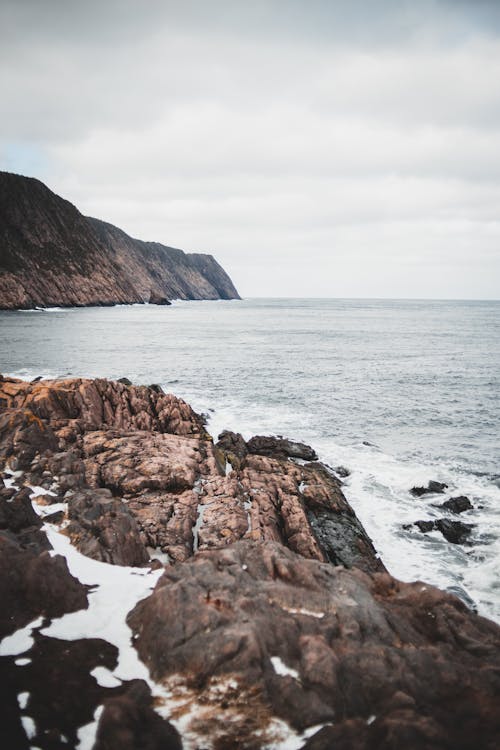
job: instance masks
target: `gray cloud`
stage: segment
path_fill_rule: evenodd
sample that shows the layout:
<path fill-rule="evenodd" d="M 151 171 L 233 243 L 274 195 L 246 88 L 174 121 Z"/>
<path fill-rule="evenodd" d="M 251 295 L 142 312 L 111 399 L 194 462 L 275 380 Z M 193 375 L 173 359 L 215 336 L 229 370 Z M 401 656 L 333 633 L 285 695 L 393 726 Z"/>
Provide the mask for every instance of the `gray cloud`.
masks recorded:
<path fill-rule="evenodd" d="M 4 168 L 36 175 L 85 211 L 116 223 L 134 235 L 192 249 L 213 251 L 245 294 L 285 295 L 498 297 L 500 292 L 500 44 L 500 4 L 483 0 L 405 2 L 356 0 L 349 2 L 277 0 L 262 2 L 87 2 L 3 2 L 0 8 L 0 89 L 4 111 L 0 123 L 0 154 Z"/>

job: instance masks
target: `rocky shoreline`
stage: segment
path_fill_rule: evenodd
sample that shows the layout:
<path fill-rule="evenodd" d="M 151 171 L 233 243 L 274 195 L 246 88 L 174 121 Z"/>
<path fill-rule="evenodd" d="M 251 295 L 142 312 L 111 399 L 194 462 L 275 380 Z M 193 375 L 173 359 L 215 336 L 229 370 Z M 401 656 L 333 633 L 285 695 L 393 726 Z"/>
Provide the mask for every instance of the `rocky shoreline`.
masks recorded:
<path fill-rule="evenodd" d="M 0 622 L 1 714 L 9 748 L 73 748 L 265 748 L 497 748 L 499 739 L 500 627 L 472 613 L 460 600 L 424 583 L 403 584 L 390 576 L 343 494 L 341 478 L 318 461 L 312 448 L 281 438 L 258 436 L 247 442 L 240 435 L 225 431 L 214 444 L 202 419 L 186 403 L 154 386 L 136 386 L 122 382 L 79 379 L 31 382 L 0 377 L 0 462 L 5 486 L 0 491 L 0 588 L 3 604 Z"/>

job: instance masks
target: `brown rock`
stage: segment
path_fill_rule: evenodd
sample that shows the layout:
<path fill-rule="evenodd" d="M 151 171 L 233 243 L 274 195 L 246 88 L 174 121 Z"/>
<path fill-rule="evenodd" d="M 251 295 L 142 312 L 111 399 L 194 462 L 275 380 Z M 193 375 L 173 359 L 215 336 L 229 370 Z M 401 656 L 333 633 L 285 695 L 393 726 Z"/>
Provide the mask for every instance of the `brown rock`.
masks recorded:
<path fill-rule="evenodd" d="M 492 623 L 474 615 L 456 598 L 420 583 L 404 584 L 385 574 L 368 575 L 355 568 L 350 571 L 303 558 L 276 544 L 244 541 L 222 550 L 201 553 L 186 563 L 166 569 L 153 594 L 138 604 L 127 620 L 136 634 L 136 647 L 155 678 L 181 694 L 191 693 L 202 706 L 213 705 L 212 718 L 196 725 L 199 732 L 219 732 L 225 746 L 260 747 L 257 737 L 265 736 L 271 716 L 280 716 L 298 730 L 319 723 L 334 722 L 334 728 L 325 730 L 306 747 L 319 748 L 338 740 L 340 747 L 469 748 L 494 748 L 499 736 L 498 705 L 500 694 L 500 629 Z M 237 705 L 222 697 L 224 680 L 235 681 L 240 701 Z"/>
<path fill-rule="evenodd" d="M 117 697 L 109 698 L 104 705 L 104 710 L 99 721 L 96 740 L 92 750 L 113 750 L 118 747 L 122 750 L 182 750 L 182 744 L 178 733 L 171 724 L 163 719 L 153 710 L 151 697 L 149 689 L 143 681 L 137 680 L 128 687 L 127 692 Z"/>

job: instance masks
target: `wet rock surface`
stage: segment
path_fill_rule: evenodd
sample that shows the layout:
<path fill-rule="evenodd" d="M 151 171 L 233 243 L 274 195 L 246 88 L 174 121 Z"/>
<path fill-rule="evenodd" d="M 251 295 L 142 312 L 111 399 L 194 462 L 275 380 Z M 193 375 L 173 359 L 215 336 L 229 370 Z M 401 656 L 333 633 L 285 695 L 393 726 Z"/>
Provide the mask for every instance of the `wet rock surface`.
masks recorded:
<path fill-rule="evenodd" d="M 426 494 L 440 494 L 444 493 L 447 488 L 447 485 L 431 479 L 426 487 L 420 486 L 414 487 L 410 490 L 411 494 L 418 497 L 422 496 Z"/>
<path fill-rule="evenodd" d="M 426 533 L 436 530 L 441 532 L 446 540 L 454 544 L 464 544 L 468 542 L 475 524 L 469 524 L 444 518 L 435 520 L 420 520 L 412 524 L 403 526 L 408 530 L 412 525 L 417 527 L 421 532 Z"/>
<path fill-rule="evenodd" d="M 456 496 L 458 497 L 453 497 L 442 503 L 440 507 L 441 507 L 454 513 L 459 514 L 468 510 L 470 510 L 474 507 L 470 500 L 467 496 Z"/>

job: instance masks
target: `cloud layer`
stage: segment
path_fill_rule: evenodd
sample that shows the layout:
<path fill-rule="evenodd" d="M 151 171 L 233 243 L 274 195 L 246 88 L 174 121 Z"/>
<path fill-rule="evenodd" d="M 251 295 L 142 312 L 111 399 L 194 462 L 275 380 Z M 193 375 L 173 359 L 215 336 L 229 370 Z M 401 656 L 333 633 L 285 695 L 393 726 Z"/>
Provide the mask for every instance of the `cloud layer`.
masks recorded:
<path fill-rule="evenodd" d="M 113 222 L 135 236 L 216 254 L 244 295 L 500 298 L 500 6 L 488 1 L 358 2 L 281 1 L 255 2 L 77 2 L 3 2 L 0 11 L 0 81 L 3 109 L 0 127 L 2 168 L 39 177 L 85 212 Z"/>

